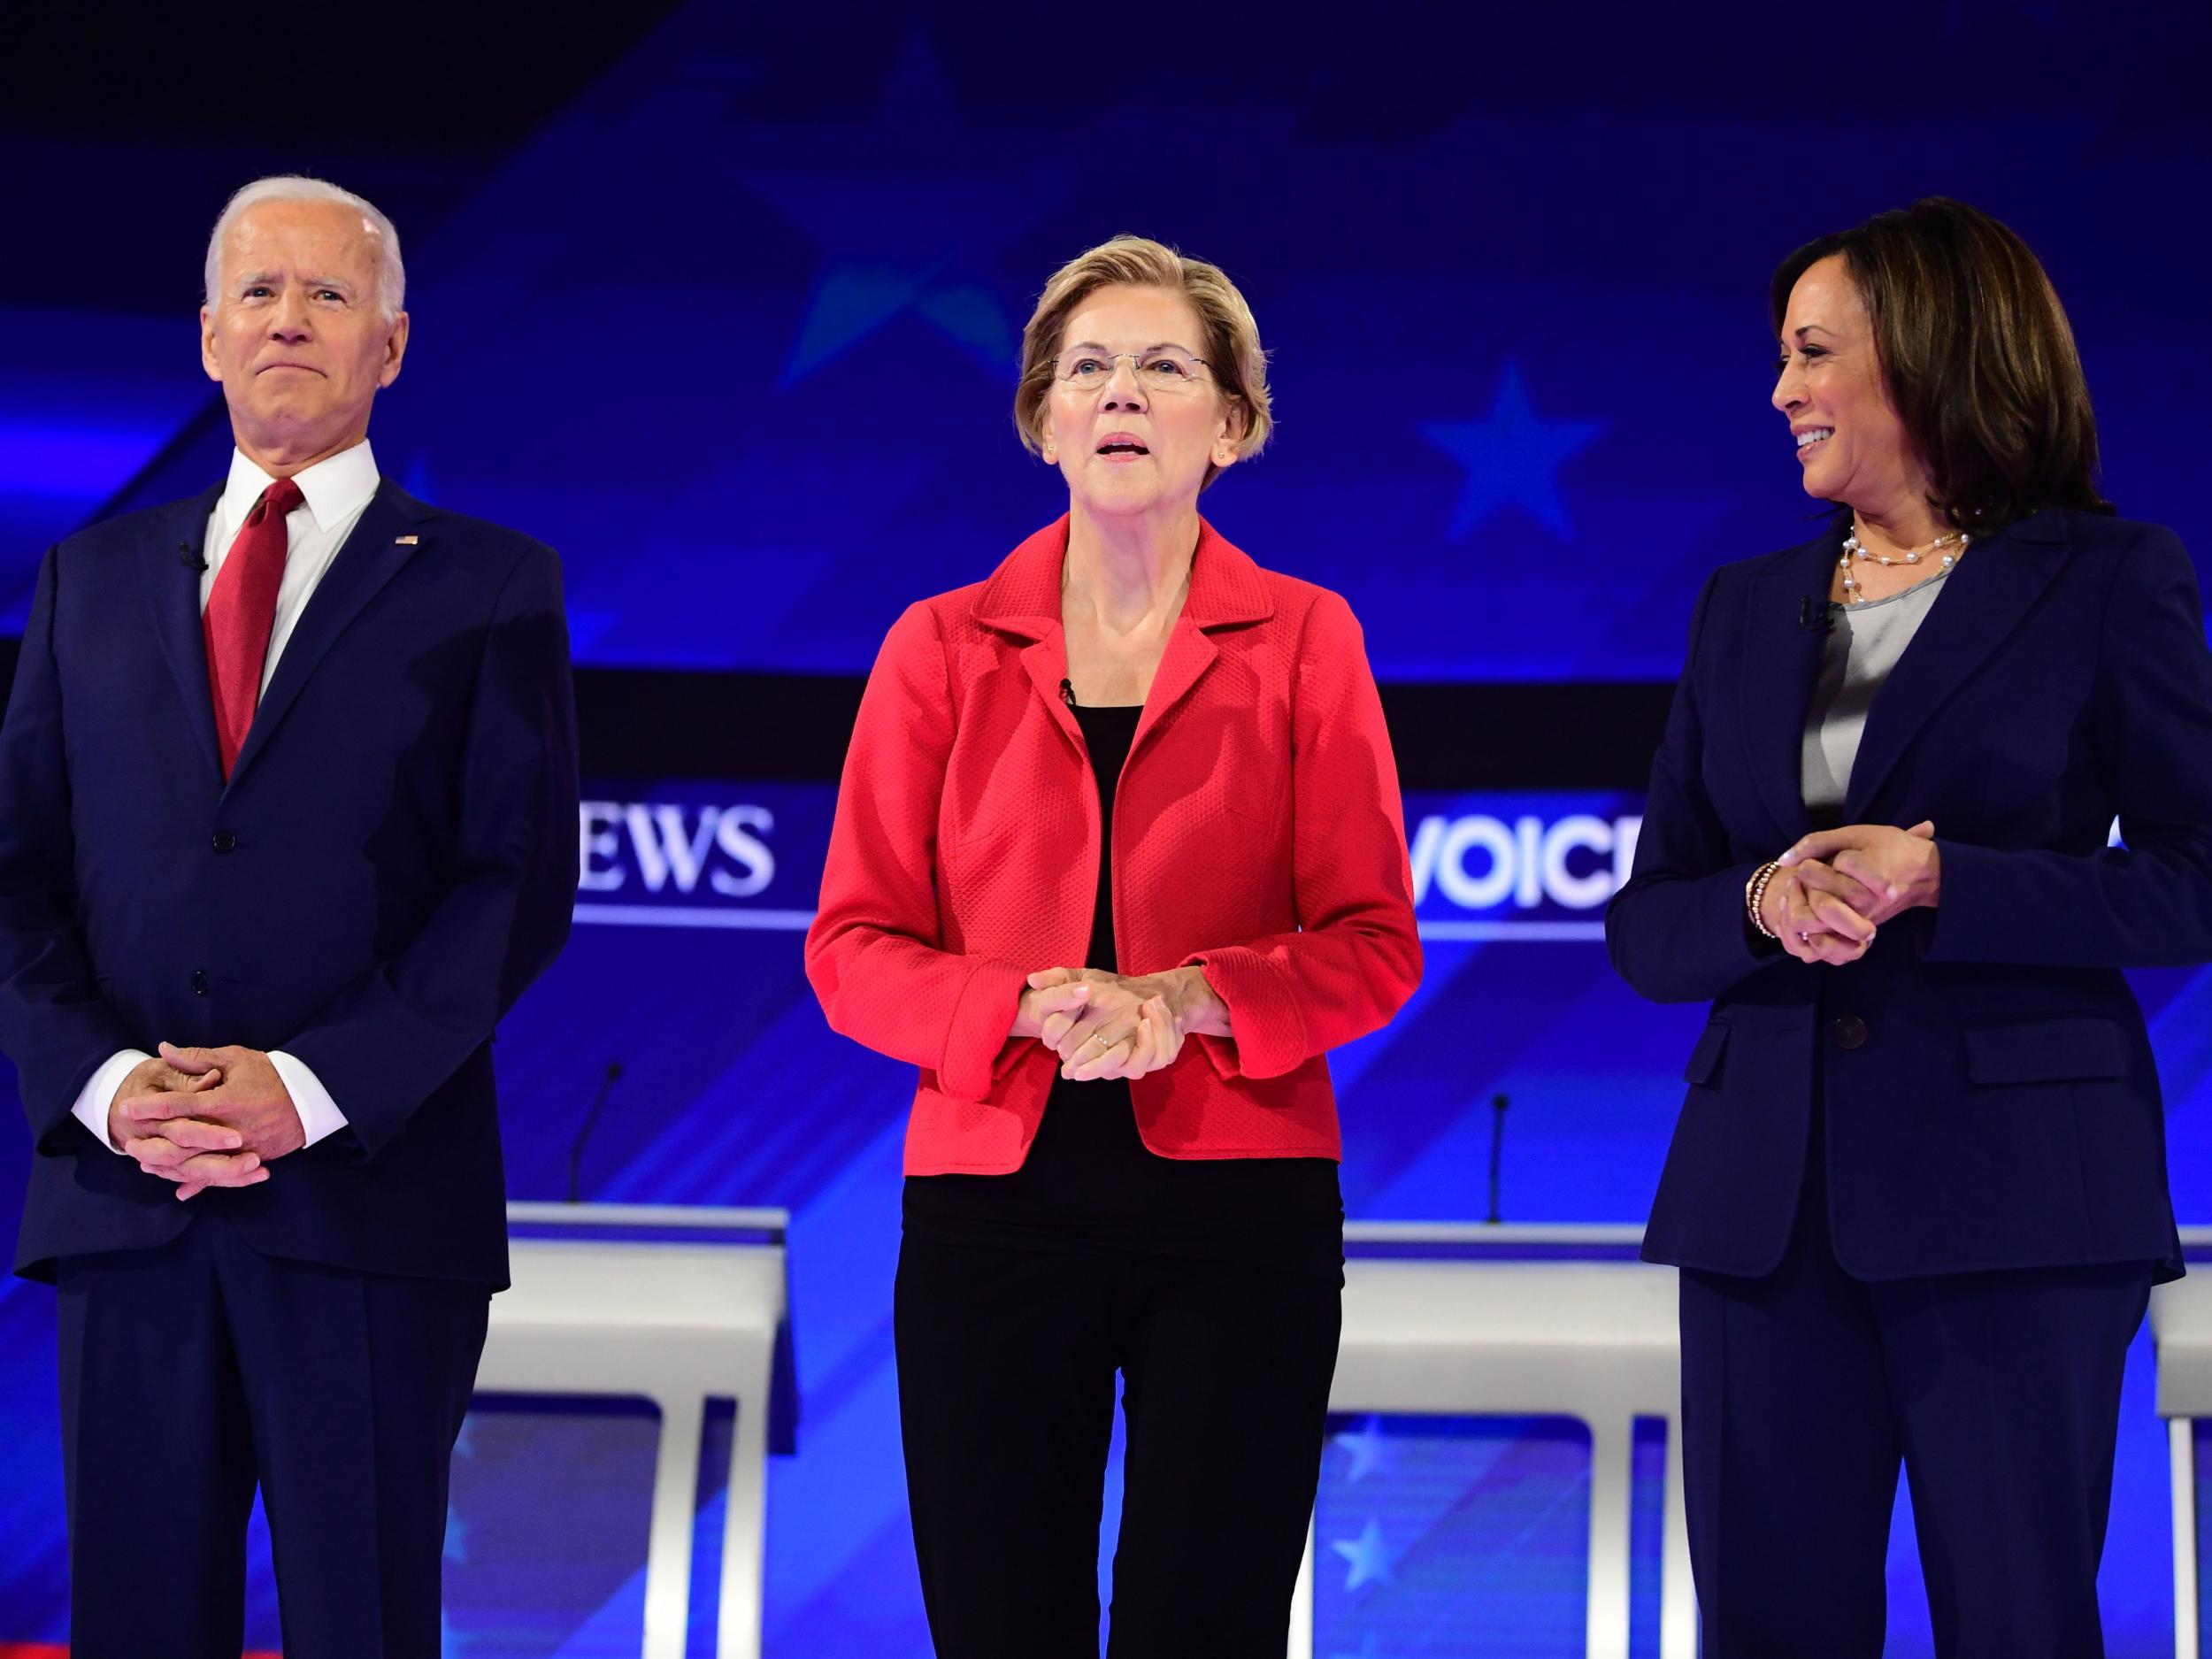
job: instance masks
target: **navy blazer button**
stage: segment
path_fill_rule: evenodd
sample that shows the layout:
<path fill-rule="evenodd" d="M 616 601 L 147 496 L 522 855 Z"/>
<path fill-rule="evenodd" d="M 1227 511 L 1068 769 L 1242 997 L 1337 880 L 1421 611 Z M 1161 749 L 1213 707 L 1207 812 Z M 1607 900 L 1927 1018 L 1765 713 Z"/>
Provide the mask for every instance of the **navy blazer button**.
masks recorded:
<path fill-rule="evenodd" d="M 218 830 L 212 836 L 212 849 L 218 854 L 226 854 L 233 851 L 237 842 L 234 833 L 227 830 Z"/>
<path fill-rule="evenodd" d="M 1832 1026 L 1832 1033 L 1839 1046 L 1848 1050 L 1860 1048 L 1864 1043 L 1869 1034 L 1866 1022 L 1861 1018 L 1855 1015 L 1845 1015 L 1835 1018 Z"/>
<path fill-rule="evenodd" d="M 208 988 L 208 975 L 204 969 L 195 968 L 190 974 L 191 989 L 196 995 L 205 995 Z"/>

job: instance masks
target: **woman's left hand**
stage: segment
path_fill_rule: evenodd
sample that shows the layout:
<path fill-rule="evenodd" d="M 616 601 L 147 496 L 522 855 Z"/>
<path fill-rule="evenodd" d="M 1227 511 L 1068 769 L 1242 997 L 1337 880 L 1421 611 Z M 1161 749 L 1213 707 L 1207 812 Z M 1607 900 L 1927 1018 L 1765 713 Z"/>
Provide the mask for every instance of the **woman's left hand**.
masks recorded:
<path fill-rule="evenodd" d="M 1877 926 L 1908 909 L 1937 906 L 1940 891 L 1940 864 L 1933 822 L 1924 821 L 1906 831 L 1881 825 L 1856 825 L 1813 833 L 1801 839 L 1776 861 L 1782 869 L 1793 869 L 1808 863 L 1824 863 L 1837 874 L 1856 883 L 1874 902 L 1874 909 L 1861 912 Z"/>
<path fill-rule="evenodd" d="M 1082 1018 L 1064 1035 L 1058 1048 L 1063 1079 L 1079 1081 L 1107 1078 L 1133 1079 L 1170 1065 L 1179 1056 L 1185 1038 L 1179 1023 L 1164 996 L 1156 991 L 1147 995 L 1125 980 L 1093 993 L 1092 1018 Z"/>
<path fill-rule="evenodd" d="M 1200 969 L 1184 967 L 1156 975 L 1125 978 L 1087 968 L 1079 976 L 1092 987 L 1085 1007 L 1048 1016 L 1040 1039 L 1060 1057 L 1062 1076 L 1071 1080 L 1139 1077 L 1170 1065 L 1179 1056 L 1186 1036 L 1211 1026 L 1198 1016 L 1198 1005 L 1214 1002 Z"/>

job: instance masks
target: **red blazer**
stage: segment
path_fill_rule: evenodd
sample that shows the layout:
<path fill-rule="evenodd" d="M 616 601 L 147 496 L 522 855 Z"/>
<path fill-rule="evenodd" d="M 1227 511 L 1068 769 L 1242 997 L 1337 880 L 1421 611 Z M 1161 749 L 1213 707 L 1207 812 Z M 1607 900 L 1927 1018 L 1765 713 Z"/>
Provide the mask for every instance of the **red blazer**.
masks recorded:
<path fill-rule="evenodd" d="M 1340 1155 L 1340 1141 L 1325 1051 L 1383 1025 L 1418 985 L 1420 960 L 1395 764 L 1357 623 L 1339 595 L 1263 569 L 1203 524 L 1185 607 L 1166 646 L 1116 794 L 1112 878 L 1119 972 L 1134 974 L 1199 963 L 1233 1017 L 1234 1038 L 1195 1037 L 1173 1065 L 1132 1082 L 1139 1132 L 1155 1153 L 1184 1159 Z M 1059 690 L 1068 670 L 1060 615 L 1066 518 L 1024 541 L 987 581 L 911 605 L 889 633 L 870 678 L 845 765 L 817 917 L 806 941 L 806 971 L 833 1029 L 921 1069 L 906 1141 L 907 1173 L 1005 1173 L 1020 1166 L 1041 1118 L 1058 1061 L 1039 1041 L 1008 1038 L 1028 972 L 1083 964 L 1091 929 L 1101 842 L 1098 802 L 1081 733 Z"/>

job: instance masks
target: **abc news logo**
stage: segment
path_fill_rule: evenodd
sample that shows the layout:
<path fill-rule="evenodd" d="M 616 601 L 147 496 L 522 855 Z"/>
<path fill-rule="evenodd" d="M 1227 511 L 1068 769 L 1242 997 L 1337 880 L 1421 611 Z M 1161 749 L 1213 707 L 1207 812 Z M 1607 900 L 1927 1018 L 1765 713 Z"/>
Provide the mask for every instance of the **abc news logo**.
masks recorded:
<path fill-rule="evenodd" d="M 580 895 L 634 894 L 748 899 L 760 895 L 774 879 L 778 864 L 764 837 L 773 832 L 774 818 L 769 808 L 749 805 L 696 805 L 669 803 L 587 801 L 579 803 Z"/>

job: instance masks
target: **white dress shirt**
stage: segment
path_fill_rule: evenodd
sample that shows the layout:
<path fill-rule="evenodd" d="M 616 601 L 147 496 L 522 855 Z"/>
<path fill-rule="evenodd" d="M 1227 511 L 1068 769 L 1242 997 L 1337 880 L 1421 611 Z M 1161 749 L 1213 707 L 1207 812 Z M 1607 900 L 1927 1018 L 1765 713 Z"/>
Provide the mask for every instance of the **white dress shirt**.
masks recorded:
<path fill-rule="evenodd" d="M 303 503 L 287 516 L 288 551 L 259 688 L 265 695 L 278 662 L 315 589 L 377 489 L 380 477 L 371 447 L 365 441 L 296 473 Z M 204 613 L 218 574 L 247 515 L 273 480 L 242 453 L 234 452 L 225 488 L 209 518 L 204 547 L 205 565 L 200 583 L 200 605 Z M 346 1125 L 347 1119 L 308 1065 L 285 1052 L 271 1050 L 269 1057 L 296 1105 L 309 1146 Z M 73 1106 L 73 1114 L 111 1151 L 122 1152 L 108 1137 L 108 1117 L 116 1093 L 130 1071 L 150 1056 L 142 1050 L 124 1049 L 111 1056 L 95 1071 Z"/>

